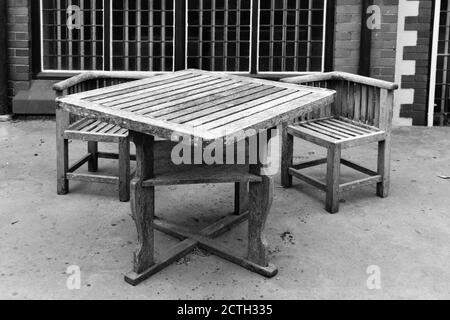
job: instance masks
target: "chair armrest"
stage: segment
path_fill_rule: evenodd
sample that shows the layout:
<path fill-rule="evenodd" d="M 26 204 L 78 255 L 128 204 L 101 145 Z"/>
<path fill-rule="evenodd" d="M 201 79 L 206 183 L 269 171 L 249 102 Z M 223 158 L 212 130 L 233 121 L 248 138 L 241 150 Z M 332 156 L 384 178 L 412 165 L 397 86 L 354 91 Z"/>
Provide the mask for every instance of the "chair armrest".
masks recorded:
<path fill-rule="evenodd" d="M 56 83 L 53 87 L 54 91 L 61 92 L 86 81 L 98 79 L 123 79 L 138 80 L 157 75 L 157 73 L 151 72 L 115 72 L 99 71 L 97 72 L 94 71 L 90 72 L 86 72 L 82 73 L 63 81 Z"/>
<path fill-rule="evenodd" d="M 394 83 L 389 82 L 368 77 L 361 76 L 349 73 L 343 72 L 331 72 L 327 73 L 321 73 L 302 76 L 287 78 L 279 80 L 286 83 L 299 84 L 303 84 L 313 82 L 325 81 L 336 80 L 342 80 L 356 83 L 388 90 L 394 90 L 398 89 L 398 85 Z"/>

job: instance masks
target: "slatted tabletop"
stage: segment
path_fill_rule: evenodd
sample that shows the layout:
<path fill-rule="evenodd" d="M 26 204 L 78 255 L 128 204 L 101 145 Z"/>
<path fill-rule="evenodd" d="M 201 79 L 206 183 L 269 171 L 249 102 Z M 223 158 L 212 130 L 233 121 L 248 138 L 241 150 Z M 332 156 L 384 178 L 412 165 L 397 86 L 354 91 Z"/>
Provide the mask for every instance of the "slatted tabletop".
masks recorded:
<path fill-rule="evenodd" d="M 318 108 L 331 104 L 334 100 L 335 92 L 331 90 L 302 86 L 240 76 L 196 70 L 186 70 L 178 72 L 150 77 L 142 80 L 67 96 L 57 100 L 57 107 L 87 118 L 105 122 L 135 131 L 154 135 L 166 139 L 171 139 L 174 134 L 194 136 L 207 141 L 237 135 L 249 129 L 262 130 L 277 126 L 282 122 L 292 120 Z"/>

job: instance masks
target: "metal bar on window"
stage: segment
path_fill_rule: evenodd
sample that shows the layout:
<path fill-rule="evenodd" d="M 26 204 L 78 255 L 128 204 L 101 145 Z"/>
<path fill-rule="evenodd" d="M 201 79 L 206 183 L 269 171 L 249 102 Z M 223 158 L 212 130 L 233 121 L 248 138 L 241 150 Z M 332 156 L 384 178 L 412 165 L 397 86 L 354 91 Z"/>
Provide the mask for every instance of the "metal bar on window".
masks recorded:
<path fill-rule="evenodd" d="M 295 16 L 295 33 L 294 40 L 295 38 L 294 49 L 294 70 L 299 70 L 299 65 L 298 61 L 299 53 L 299 47 L 300 19 L 300 1 L 296 1 Z"/>
<path fill-rule="evenodd" d="M 203 44 L 204 46 L 203 39 L 203 22 L 204 24 L 203 14 L 199 14 L 199 33 L 198 31 L 199 37 L 198 57 L 198 65 L 199 69 L 203 69 L 203 61 L 202 57 L 203 53 Z M 202 13 L 204 10 L 204 4 L 203 0 L 199 0 L 199 9 Z"/>
<path fill-rule="evenodd" d="M 283 17 L 282 36 L 282 56 L 283 56 L 282 60 L 282 64 L 281 68 L 283 73 L 287 70 L 286 65 L 286 59 L 287 53 L 286 49 L 287 41 L 287 28 L 288 20 L 287 22 L 288 6 L 288 2 L 289 1 L 285 0 L 283 2 Z"/>
<path fill-rule="evenodd" d="M 67 31 L 68 33 L 68 46 L 67 50 L 68 68 L 69 70 L 73 70 L 73 29 Z M 69 8 L 72 4 L 72 0 L 68 0 L 68 6 Z M 62 12 L 61 13 L 62 15 Z"/>
<path fill-rule="evenodd" d="M 160 60 L 161 65 L 160 70 L 165 70 L 166 49 L 165 35 L 166 33 L 166 11 L 165 0 L 162 0 L 161 3 L 161 54 L 162 58 Z"/>
<path fill-rule="evenodd" d="M 223 27 L 224 32 L 223 43 L 224 41 L 223 52 L 223 71 L 227 71 L 228 66 L 227 62 L 228 62 L 227 56 L 228 58 L 228 46 L 229 48 L 228 39 L 228 34 L 229 14 L 229 2 L 225 0 L 224 25 L 224 29 Z"/>
<path fill-rule="evenodd" d="M 141 59 L 142 55 L 141 45 L 142 41 L 142 27 L 141 29 L 142 21 L 142 7 L 141 0 L 136 0 L 136 70 L 141 72 L 142 68 L 142 63 Z"/>
<path fill-rule="evenodd" d="M 238 70 L 240 70 L 241 60 L 241 53 L 240 49 L 241 43 L 240 37 L 241 29 L 241 13 L 242 5 L 241 0 L 237 0 L 237 4 L 236 21 L 236 65 Z"/>
<path fill-rule="evenodd" d="M 274 44 L 275 36 L 274 38 L 275 32 L 275 0 L 271 1 L 270 22 L 270 35 L 269 40 L 270 38 L 269 49 L 269 70 L 274 70 Z"/>
<path fill-rule="evenodd" d="M 216 1 L 212 0 L 211 11 L 212 28 L 211 33 L 211 69 L 209 70 L 214 71 L 215 69 L 215 62 L 216 50 L 215 45 L 216 41 L 215 38 L 216 26 Z"/>
<path fill-rule="evenodd" d="M 129 34 L 130 30 L 129 25 L 129 0 L 124 0 L 124 9 L 123 13 L 124 17 L 123 33 L 124 37 L 123 36 L 124 42 L 124 58 L 123 56 L 124 62 L 124 69 L 128 71 L 129 69 L 129 60 L 130 62 L 129 55 Z"/>
<path fill-rule="evenodd" d="M 306 71 L 311 71 L 311 65 L 312 47 L 311 43 L 312 25 L 312 16 L 313 0 L 309 0 L 308 13 L 308 27 L 307 46 L 307 62 Z"/>
<path fill-rule="evenodd" d="M 150 70 L 154 70 L 154 2 L 155 1 L 151 0 L 149 2 L 149 36 L 148 34 L 149 42 L 149 66 Z"/>
<path fill-rule="evenodd" d="M 97 37 L 96 26 L 97 20 L 96 5 L 95 1 L 91 1 L 91 27 L 92 53 L 92 69 L 95 70 L 97 69 L 97 60 L 96 56 L 97 50 L 97 42 L 96 44 Z"/>
<path fill-rule="evenodd" d="M 57 27 L 57 39 L 62 39 L 62 30 L 61 11 L 61 5 L 60 1 L 56 1 L 56 7 L 57 13 L 56 11 Z M 62 69 L 62 44 L 63 43 L 59 42 L 55 45 L 57 45 L 57 69 L 60 70 Z M 44 21 L 40 22 L 44 24 Z"/>
<path fill-rule="evenodd" d="M 83 70 L 85 69 L 85 44 L 84 29 L 84 25 L 83 25 L 80 31 L 79 53 L 80 55 L 80 69 Z M 81 14 L 84 21 L 84 9 L 85 11 L 84 4 L 84 0 L 81 0 L 80 2 L 80 6 Z"/>

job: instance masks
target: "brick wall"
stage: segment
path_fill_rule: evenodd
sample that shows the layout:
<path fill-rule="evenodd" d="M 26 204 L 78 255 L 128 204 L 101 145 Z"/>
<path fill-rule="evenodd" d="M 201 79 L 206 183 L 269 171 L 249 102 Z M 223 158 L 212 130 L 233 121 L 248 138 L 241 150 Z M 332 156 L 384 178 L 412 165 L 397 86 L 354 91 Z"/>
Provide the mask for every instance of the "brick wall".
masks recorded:
<path fill-rule="evenodd" d="M 29 3 L 29 1 L 38 1 L 36 0 L 7 0 L 8 26 L 8 61 L 9 83 L 9 96 L 11 97 L 21 90 L 26 90 L 30 87 L 31 73 L 31 17 Z"/>
<path fill-rule="evenodd" d="M 398 6 L 398 0 L 375 0 L 373 4 L 381 7 L 381 29 L 372 31 L 371 73 L 371 76 L 383 80 L 390 81 L 394 81 L 395 75 L 395 66 L 397 34 Z"/>
<path fill-rule="evenodd" d="M 416 60 L 416 70 L 415 75 L 409 76 L 404 76 L 402 80 L 402 89 L 415 89 L 414 98 L 414 103 L 411 105 L 401 105 L 401 117 L 413 118 L 413 125 L 426 125 L 428 108 L 428 93 L 429 65 L 431 42 L 433 6 L 432 0 L 421 0 L 419 6 L 419 17 L 406 17 L 406 30 L 418 31 L 418 37 L 417 46 L 413 47 L 406 47 L 404 51 L 404 60 Z"/>
<path fill-rule="evenodd" d="M 335 47 L 334 62 L 335 70 L 353 73 L 358 73 L 359 63 L 359 58 L 361 27 L 360 28 L 362 8 L 360 0 L 336 0 L 336 14 L 335 37 Z"/>
<path fill-rule="evenodd" d="M 358 73 L 359 67 L 362 4 L 360 0 L 336 0 L 337 7 L 336 12 L 335 41 L 335 49 L 334 60 L 335 70 L 354 73 Z M 395 56 L 398 7 L 395 0 L 375 0 L 374 4 L 380 6 L 382 13 L 382 20 L 381 29 L 372 31 L 371 70 L 371 76 L 388 81 L 393 81 L 395 76 Z"/>

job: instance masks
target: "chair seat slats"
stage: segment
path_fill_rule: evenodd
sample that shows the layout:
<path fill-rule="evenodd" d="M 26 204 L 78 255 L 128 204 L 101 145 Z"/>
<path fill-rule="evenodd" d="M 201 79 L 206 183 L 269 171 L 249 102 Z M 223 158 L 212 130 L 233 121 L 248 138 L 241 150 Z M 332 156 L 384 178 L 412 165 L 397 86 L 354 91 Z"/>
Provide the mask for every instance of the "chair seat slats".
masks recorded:
<path fill-rule="evenodd" d="M 323 119 L 306 121 L 289 127 L 289 132 L 293 135 L 311 142 L 318 143 L 323 146 L 338 144 L 342 144 L 344 145 L 349 144 L 353 145 L 359 140 L 363 142 L 370 140 L 377 140 L 377 138 L 384 138 L 385 132 L 377 128 L 362 124 L 347 122 L 341 119 L 328 118 L 330 119 Z"/>
<path fill-rule="evenodd" d="M 83 134 L 89 136 L 90 134 L 95 136 L 104 135 L 105 137 L 110 136 L 118 136 L 127 137 L 129 133 L 128 130 L 115 125 L 104 122 L 87 119 L 83 119 L 71 125 L 67 130 L 68 133 L 78 133 Z"/>

